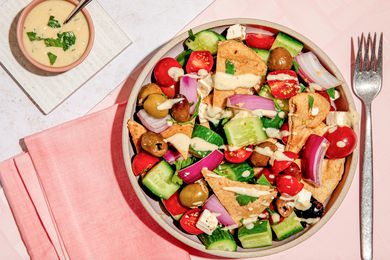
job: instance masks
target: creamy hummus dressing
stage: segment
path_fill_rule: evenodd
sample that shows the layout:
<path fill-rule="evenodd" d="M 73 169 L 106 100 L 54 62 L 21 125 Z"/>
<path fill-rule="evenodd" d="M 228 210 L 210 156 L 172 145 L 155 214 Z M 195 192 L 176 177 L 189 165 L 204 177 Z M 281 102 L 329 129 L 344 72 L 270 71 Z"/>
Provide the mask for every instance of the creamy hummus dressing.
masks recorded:
<path fill-rule="evenodd" d="M 233 75 L 222 72 L 217 72 L 214 76 L 214 82 L 215 86 L 214 87 L 219 90 L 233 90 L 239 87 L 248 88 L 250 88 L 260 83 L 261 77 L 261 76 L 250 74 Z"/>
<path fill-rule="evenodd" d="M 80 12 L 70 21 L 67 24 L 63 25 L 63 23 L 75 6 L 69 2 L 61 0 L 51 0 L 49 1 L 45 1 L 37 5 L 26 17 L 23 29 L 23 43 L 26 50 L 33 59 L 42 64 L 47 66 L 60 67 L 69 65 L 76 61 L 82 56 L 86 49 L 89 41 L 89 27 L 86 19 L 82 12 Z M 27 32 L 35 32 L 38 37 L 45 38 L 51 38 L 56 39 L 58 33 L 67 32 L 73 32 L 76 37 L 76 42 L 66 52 L 60 47 L 46 47 L 43 40 L 37 41 L 30 41 L 27 35 Z M 61 24 L 61 28 L 52 28 L 47 25 L 50 17 L 51 16 Z M 55 63 L 52 66 L 48 57 L 48 52 L 50 52 L 57 56 Z"/>
<path fill-rule="evenodd" d="M 191 139 L 191 144 L 192 148 L 198 151 L 213 151 L 218 149 L 218 146 L 214 144 L 210 143 L 203 139 L 198 137 L 195 137 Z"/>

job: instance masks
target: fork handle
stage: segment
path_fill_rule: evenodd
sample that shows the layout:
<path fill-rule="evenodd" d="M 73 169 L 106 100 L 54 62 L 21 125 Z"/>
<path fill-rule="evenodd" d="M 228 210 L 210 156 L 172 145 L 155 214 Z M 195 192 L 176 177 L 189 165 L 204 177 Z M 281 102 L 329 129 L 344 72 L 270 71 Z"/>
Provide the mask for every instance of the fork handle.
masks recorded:
<path fill-rule="evenodd" d="M 361 255 L 362 259 L 367 260 L 371 260 L 373 256 L 373 160 L 372 137 L 371 104 L 364 104 L 366 119 L 362 121 L 362 125 L 361 129 L 364 129 L 365 131 L 362 136 L 363 137 L 362 148 L 363 153 L 361 157 L 360 191 L 360 229 Z"/>

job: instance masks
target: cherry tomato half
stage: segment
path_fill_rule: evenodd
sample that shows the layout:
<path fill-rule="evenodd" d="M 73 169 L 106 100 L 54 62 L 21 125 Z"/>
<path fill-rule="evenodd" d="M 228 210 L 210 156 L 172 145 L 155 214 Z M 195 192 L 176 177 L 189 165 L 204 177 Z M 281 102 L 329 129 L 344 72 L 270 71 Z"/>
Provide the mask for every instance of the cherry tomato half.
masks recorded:
<path fill-rule="evenodd" d="M 208 72 L 210 72 L 213 66 L 214 62 L 211 52 L 207 51 L 193 51 L 190 55 L 190 56 L 186 65 L 186 72 L 189 73 L 197 73 L 200 69 L 204 69 Z"/>
<path fill-rule="evenodd" d="M 288 151 L 284 151 L 283 154 L 288 157 L 292 159 L 293 160 L 279 160 L 275 159 L 272 166 L 272 172 L 275 174 L 277 174 L 281 172 L 291 165 L 294 162 L 292 161 L 298 158 L 298 155 L 292 152 Z"/>
<path fill-rule="evenodd" d="M 285 193 L 291 196 L 295 196 L 297 194 L 303 189 L 304 185 L 304 184 L 299 181 L 296 177 L 289 175 L 279 175 L 277 179 L 276 180 L 276 184 L 277 190 L 281 193 Z"/>
<path fill-rule="evenodd" d="M 157 84 L 163 87 L 168 87 L 175 84 L 177 82 L 169 75 L 168 71 L 172 68 L 174 67 L 182 69 L 180 68 L 182 68 L 180 64 L 176 59 L 170 57 L 166 57 L 160 60 L 159 60 L 154 69 L 154 76 L 156 80 Z"/>
<path fill-rule="evenodd" d="M 339 126 L 330 129 L 324 136 L 330 143 L 326 153 L 326 156 L 331 159 L 339 158 L 343 158 L 347 156 L 352 153 L 356 146 L 357 141 L 357 137 L 355 133 L 352 128 L 345 126 Z"/>
<path fill-rule="evenodd" d="M 169 87 L 160 87 L 160 88 L 162 91 L 167 97 L 168 98 L 174 98 L 178 91 L 178 85 L 176 82 L 176 84 L 168 86 Z"/>
<path fill-rule="evenodd" d="M 284 144 L 286 145 L 288 141 L 289 133 L 289 127 L 288 122 L 286 122 L 281 126 L 280 131 L 281 135 L 282 139 L 281 139 L 283 143 Z"/>
<path fill-rule="evenodd" d="M 144 152 L 140 152 L 135 156 L 133 161 L 132 164 L 132 169 L 135 176 L 137 176 L 141 175 L 145 173 L 149 170 L 156 164 L 160 161 L 158 157 L 153 156 L 148 153 Z"/>
<path fill-rule="evenodd" d="M 317 93 L 321 95 L 327 99 L 327 101 L 331 104 L 330 111 L 336 111 L 336 110 L 332 103 L 329 95 L 327 91 L 326 90 L 324 91 L 318 91 Z"/>
<path fill-rule="evenodd" d="M 275 98 L 280 99 L 287 99 L 292 97 L 296 95 L 300 90 L 298 78 L 295 72 L 291 70 L 276 70 L 278 71 L 273 71 L 267 74 L 267 81 L 269 86 L 271 89 L 271 93 Z"/>
<path fill-rule="evenodd" d="M 248 159 L 252 154 L 253 152 L 252 146 L 247 146 L 249 147 L 243 147 L 237 150 L 232 151 L 226 150 L 225 150 L 224 154 L 225 158 L 228 162 L 235 163 L 241 163 Z"/>
<path fill-rule="evenodd" d="M 276 174 L 272 173 L 270 169 L 266 168 L 264 168 L 260 173 L 260 177 L 263 174 L 267 179 L 270 183 L 272 185 L 276 184 L 275 183 L 275 180 L 278 175 L 278 173 Z"/>
<path fill-rule="evenodd" d="M 196 227 L 196 224 L 201 214 L 201 209 L 197 208 L 195 208 L 184 213 L 180 220 L 180 224 L 183 229 L 190 234 L 197 235 L 204 233 L 204 232 Z"/>
<path fill-rule="evenodd" d="M 270 49 L 275 39 L 273 36 L 260 34 L 252 33 L 247 33 L 245 39 L 247 46 L 254 48 L 265 49 Z"/>
<path fill-rule="evenodd" d="M 302 173 L 300 167 L 294 162 L 292 162 L 282 173 L 282 174 L 289 175 L 296 177 L 299 181 L 302 179 Z"/>
<path fill-rule="evenodd" d="M 180 203 L 179 197 L 179 193 L 177 190 L 169 199 L 165 200 L 163 198 L 162 202 L 169 213 L 175 218 L 189 210 L 189 209 L 185 207 Z"/>

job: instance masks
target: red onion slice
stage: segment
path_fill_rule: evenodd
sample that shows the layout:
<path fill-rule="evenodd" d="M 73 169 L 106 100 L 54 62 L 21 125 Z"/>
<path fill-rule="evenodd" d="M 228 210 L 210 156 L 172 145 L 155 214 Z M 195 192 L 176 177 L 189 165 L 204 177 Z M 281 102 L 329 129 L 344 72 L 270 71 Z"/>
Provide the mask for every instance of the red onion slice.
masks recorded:
<path fill-rule="evenodd" d="M 184 95 L 187 99 L 190 104 L 192 104 L 190 107 L 190 113 L 193 114 L 196 106 L 197 100 L 197 90 L 198 84 L 197 79 L 193 77 L 190 75 L 185 75 L 180 78 L 180 94 Z"/>
<path fill-rule="evenodd" d="M 222 154 L 219 150 L 215 150 L 199 161 L 187 167 L 182 169 L 178 172 L 178 176 L 187 184 L 192 183 L 202 178 L 202 174 L 201 172 L 203 168 L 207 168 L 208 170 L 213 171 L 222 161 L 224 157 L 223 152 Z"/>
<path fill-rule="evenodd" d="M 307 53 L 302 53 L 295 57 L 295 61 L 299 64 L 299 69 L 298 73 L 303 79 L 309 83 L 315 83 L 322 87 L 327 89 L 334 87 L 339 86 L 342 82 L 335 77 L 328 71 L 324 68 L 316 56 L 313 52 L 305 52 Z"/>
<path fill-rule="evenodd" d="M 164 159 L 170 164 L 172 164 L 181 157 L 181 155 L 178 151 L 169 149 L 163 156 Z"/>
<path fill-rule="evenodd" d="M 171 118 L 169 115 L 163 118 L 159 119 L 153 117 L 148 114 L 145 110 L 141 109 L 137 114 L 138 117 L 142 123 L 144 127 L 151 131 L 156 132 L 154 133 L 159 133 L 163 131 L 169 127 L 167 120 Z"/>
<path fill-rule="evenodd" d="M 210 196 L 206 202 L 203 207 L 204 209 L 208 209 L 210 212 L 220 214 L 216 217 L 220 223 L 225 226 L 231 226 L 236 224 L 235 222 L 227 211 L 215 195 L 214 194 Z"/>
<path fill-rule="evenodd" d="M 261 110 L 263 113 L 263 115 L 274 117 L 276 114 L 276 110 L 275 105 L 273 100 L 269 99 L 259 96 L 247 94 L 237 94 L 229 97 L 228 96 L 227 102 L 227 106 L 230 107 L 250 110 L 253 111 L 257 110 Z"/>
<path fill-rule="evenodd" d="M 303 178 L 311 183 L 316 186 L 320 186 L 321 182 L 322 170 L 322 163 L 327 150 L 329 146 L 329 141 L 324 137 L 313 134 L 312 133 L 307 140 L 302 152 L 302 170 Z"/>

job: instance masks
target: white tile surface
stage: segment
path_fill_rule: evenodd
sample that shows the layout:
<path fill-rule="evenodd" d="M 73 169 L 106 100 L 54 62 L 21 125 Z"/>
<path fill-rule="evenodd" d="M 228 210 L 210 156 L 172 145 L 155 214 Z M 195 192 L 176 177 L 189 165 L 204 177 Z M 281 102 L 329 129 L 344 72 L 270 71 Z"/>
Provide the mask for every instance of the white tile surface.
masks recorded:
<path fill-rule="evenodd" d="M 16 32 L 16 26 L 20 11 L 31 1 L 27 0 L 8 0 L 2 4 L 0 11 L 0 35 L 9 35 L 9 37 L 0 37 L 0 53 L 2 53 L 0 61 L 3 65 L 41 110 L 45 115 L 49 113 L 110 61 L 126 48 L 131 42 L 127 36 L 104 10 L 97 1 L 90 3 L 87 8 L 93 20 L 95 31 L 95 35 L 93 47 L 85 61 L 75 68 L 66 72 L 57 74 L 46 73 L 37 69 L 26 60 L 17 45 Z"/>

